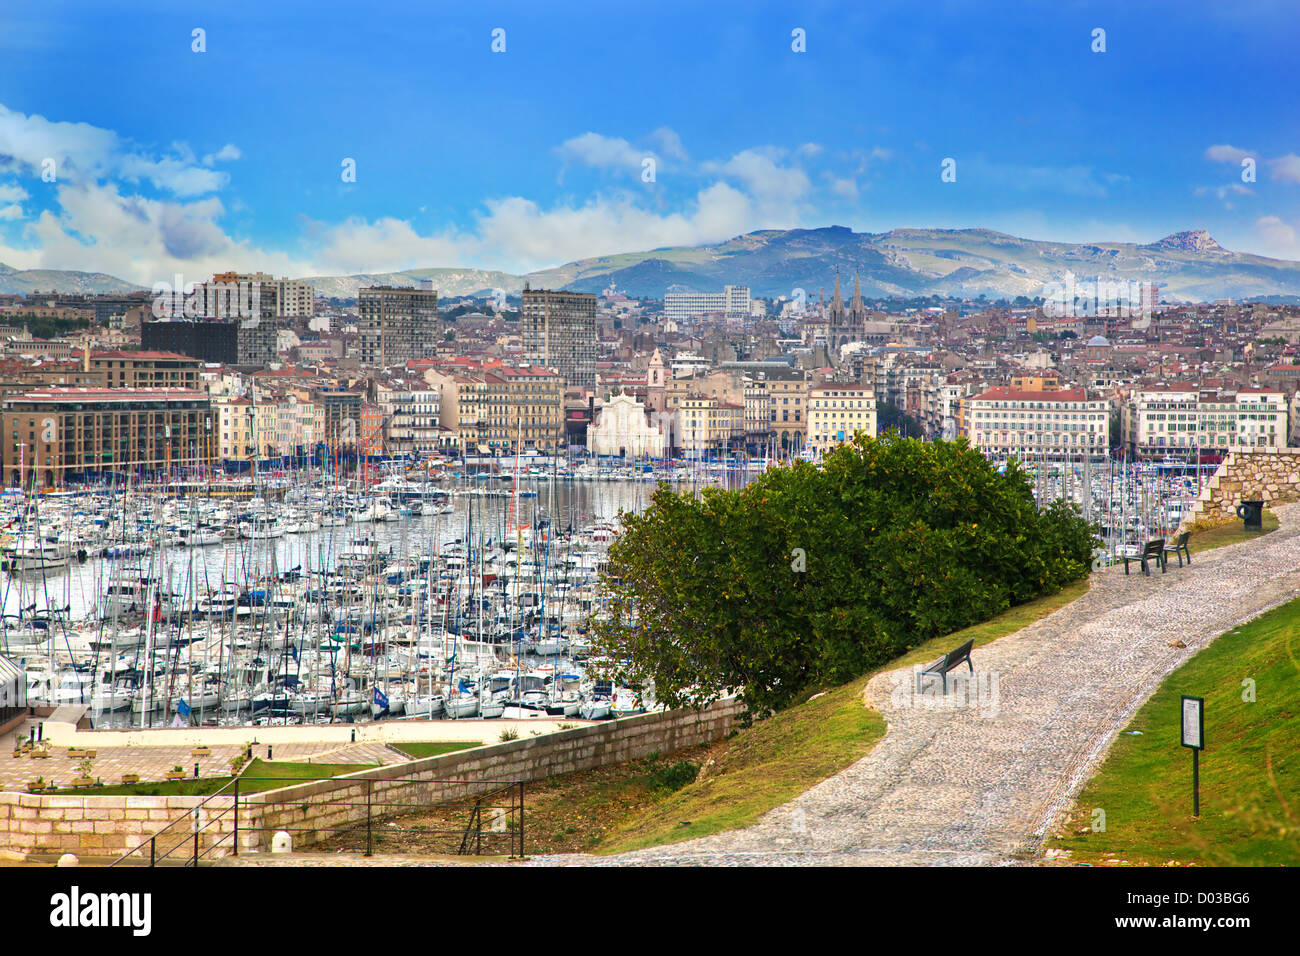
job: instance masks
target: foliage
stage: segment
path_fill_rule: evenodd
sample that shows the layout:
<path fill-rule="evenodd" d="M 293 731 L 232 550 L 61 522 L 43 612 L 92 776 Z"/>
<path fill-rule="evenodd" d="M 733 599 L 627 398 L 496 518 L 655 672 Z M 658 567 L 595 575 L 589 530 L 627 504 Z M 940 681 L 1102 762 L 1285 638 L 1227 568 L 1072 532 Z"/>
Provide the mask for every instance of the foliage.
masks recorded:
<path fill-rule="evenodd" d="M 895 430 L 907 437 L 921 437 L 925 434 L 920 422 L 889 401 L 881 401 L 877 408 L 877 427 L 880 432 Z"/>
<path fill-rule="evenodd" d="M 598 651 L 621 662 L 614 677 L 625 683 L 653 683 L 656 699 L 670 706 L 702 706 L 728 693 L 739 693 L 752 716 L 761 716 L 794 702 L 805 688 L 837 686 L 935 636 L 959 630 L 1088 575 L 1094 530 L 1067 504 L 1037 510 L 1027 475 L 1012 462 L 1003 473 L 964 441 L 929 443 L 888 434 L 876 440 L 860 436 L 826 455 L 820 468 L 805 462 L 770 470 L 742 490 L 707 489 L 698 497 L 659 486 L 647 511 L 622 516 L 623 530 L 610 549 L 606 580 L 613 596 L 608 617 L 594 623 Z"/>
<path fill-rule="evenodd" d="M 695 781 L 699 773 L 699 765 L 688 760 L 682 760 L 672 764 L 668 764 L 660 758 L 656 759 L 647 758 L 646 769 L 648 776 L 648 785 L 652 791 L 671 793 L 679 790 Z"/>
<path fill-rule="evenodd" d="M 513 728 L 505 728 L 498 737 L 501 742 L 508 742 L 518 739 L 518 731 Z"/>

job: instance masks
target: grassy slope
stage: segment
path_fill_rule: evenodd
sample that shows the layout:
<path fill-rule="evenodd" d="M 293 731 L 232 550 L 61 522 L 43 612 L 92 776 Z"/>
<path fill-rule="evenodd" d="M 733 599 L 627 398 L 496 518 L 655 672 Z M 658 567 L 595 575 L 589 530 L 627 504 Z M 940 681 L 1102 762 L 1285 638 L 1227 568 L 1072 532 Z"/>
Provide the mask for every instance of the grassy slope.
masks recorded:
<path fill-rule="evenodd" d="M 599 846 L 599 852 L 619 852 L 688 839 L 748 825 L 764 813 L 784 803 L 865 756 L 885 732 L 881 715 L 861 703 L 864 686 L 878 672 L 933 659 L 973 637 L 977 647 L 1016 631 L 1071 602 L 1089 588 L 1087 579 L 1071 585 L 1057 594 L 1026 603 L 988 621 L 926 643 L 879 670 L 772 716 L 720 744 L 696 781 L 616 827 Z"/>
<path fill-rule="evenodd" d="M 1206 530 L 1193 531 L 1187 543 L 1192 554 L 1257 538 L 1262 534 L 1266 534 L 1277 529 L 1279 525 L 1278 518 L 1273 512 L 1266 510 L 1262 517 L 1263 532 L 1243 530 L 1243 523 L 1238 519 L 1229 519 Z"/>
<path fill-rule="evenodd" d="M 483 745 L 479 742 L 402 742 L 389 743 L 390 748 L 395 750 L 414 760 L 441 755 Z"/>
<path fill-rule="evenodd" d="M 1169 677 L 1116 740 L 1103 766 L 1082 792 L 1071 816 L 1052 845 L 1072 851 L 1075 859 L 1099 863 L 1112 859 L 1159 864 L 1174 861 L 1207 865 L 1300 865 L 1300 602 L 1300 598 L 1224 634 Z M 1191 752 L 1179 744 L 1180 697 L 1184 694 L 1205 698 L 1205 748 L 1200 761 L 1201 817 L 1191 817 Z M 1093 833 L 1091 824 L 1096 807 L 1105 811 L 1105 832 Z M 1255 680 L 1255 702 L 1243 701 L 1243 680 Z"/>

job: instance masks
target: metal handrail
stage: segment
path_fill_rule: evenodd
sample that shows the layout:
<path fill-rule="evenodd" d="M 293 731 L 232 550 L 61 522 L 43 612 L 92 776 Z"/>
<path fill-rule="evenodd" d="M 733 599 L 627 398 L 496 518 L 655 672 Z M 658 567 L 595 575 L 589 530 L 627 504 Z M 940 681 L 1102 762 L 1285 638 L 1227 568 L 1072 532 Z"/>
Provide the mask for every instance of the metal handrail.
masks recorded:
<path fill-rule="evenodd" d="M 372 855 L 374 810 L 408 809 L 412 810 L 467 806 L 472 799 L 476 808 L 468 827 L 442 831 L 419 831 L 431 833 L 460 833 L 464 835 L 461 852 L 466 852 L 471 831 L 476 834 L 476 852 L 482 852 L 482 810 L 485 801 L 510 793 L 510 805 L 501 808 L 518 813 L 518 859 L 524 856 L 523 822 L 524 802 L 524 781 L 488 778 L 466 779 L 394 779 L 400 786 L 443 785 L 449 784 L 476 788 L 475 793 L 439 801 L 411 803 L 387 801 L 376 804 L 373 799 L 374 777 L 343 777 L 335 775 L 314 777 L 288 776 L 258 776 L 259 781 L 282 781 L 286 785 L 257 793 L 271 795 L 294 786 L 331 781 L 339 784 L 319 794 L 334 807 L 366 807 L 367 846 L 365 855 Z M 108 865 L 113 868 L 142 853 L 145 847 L 149 848 L 149 866 L 155 866 L 171 856 L 189 840 L 179 840 L 158 857 L 156 840 L 183 822 L 197 822 L 201 810 L 220 797 L 233 796 L 231 805 L 212 812 L 202 826 L 194 826 L 193 852 L 184 865 L 193 866 L 229 840 L 233 845 L 233 856 L 239 853 L 239 827 L 240 778 L 236 777 L 179 815 L 154 834 L 129 849 Z M 363 781 L 368 785 L 365 801 L 329 800 L 329 794 Z M 229 815 L 233 815 L 232 831 L 218 837 L 202 850 L 200 836 Z M 275 830 L 330 831 L 353 831 L 364 823 L 335 827 L 280 825 Z M 262 799 L 256 801 L 261 807 L 298 803 L 300 798 Z M 269 831 L 271 827 L 257 826 L 248 828 L 255 831 Z M 477 789 L 487 785 L 489 790 Z"/>

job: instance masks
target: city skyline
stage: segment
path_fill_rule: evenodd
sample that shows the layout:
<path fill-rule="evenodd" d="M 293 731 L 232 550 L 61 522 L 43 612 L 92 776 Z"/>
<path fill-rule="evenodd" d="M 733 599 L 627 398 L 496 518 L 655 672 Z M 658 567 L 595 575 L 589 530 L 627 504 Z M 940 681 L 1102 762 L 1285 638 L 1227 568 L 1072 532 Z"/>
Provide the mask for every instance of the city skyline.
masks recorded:
<path fill-rule="evenodd" d="M 1150 243 L 1175 231 L 1205 228 L 1229 250 L 1300 260 L 1300 146 L 1276 118 L 1293 112 L 1295 95 L 1278 81 L 1297 16 L 1282 4 L 1192 5 L 1135 11 L 1116 5 L 1045 10 L 1018 3 L 993 12 L 955 1 L 932 18 L 901 2 L 867 10 L 750 5 L 703 12 L 680 4 L 582 18 L 562 4 L 553 18 L 510 3 L 481 13 L 429 12 L 403 3 L 372 5 L 362 19 L 299 5 L 198 5 L 179 13 L 150 2 L 113 14 L 78 3 L 0 14 L 0 260 L 13 268 L 101 271 L 146 286 L 181 273 L 198 281 L 231 267 L 299 277 L 451 266 L 525 272 L 592 256 L 716 242 L 757 229 L 840 225 L 874 233 L 896 228 L 990 228 L 1034 240 Z M 76 71 L 50 70 L 50 57 L 79 64 Z M 956 181 L 942 177 L 949 158 Z"/>

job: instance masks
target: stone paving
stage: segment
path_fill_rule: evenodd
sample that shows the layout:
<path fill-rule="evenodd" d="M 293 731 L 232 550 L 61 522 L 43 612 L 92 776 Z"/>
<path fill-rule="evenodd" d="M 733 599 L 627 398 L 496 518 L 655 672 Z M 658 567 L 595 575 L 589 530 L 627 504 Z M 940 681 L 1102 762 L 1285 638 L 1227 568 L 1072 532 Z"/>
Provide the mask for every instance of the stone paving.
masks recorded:
<path fill-rule="evenodd" d="M 1191 565 L 1146 577 L 1115 568 L 1096 574 L 1089 593 L 1055 614 L 974 652 L 975 680 L 967 682 L 960 707 L 935 707 L 933 696 L 915 696 L 912 671 L 895 671 L 877 676 L 866 688 L 866 698 L 887 718 L 887 734 L 868 756 L 745 829 L 612 857 L 536 857 L 537 864 L 650 865 L 995 865 L 1033 859 L 1123 727 L 1166 676 L 1220 634 L 1300 594 L 1300 504 L 1277 508 L 1281 528 L 1261 539 L 1196 555 Z"/>
<path fill-rule="evenodd" d="M 96 747 L 91 775 L 109 786 L 121 785 L 123 774 L 138 774 L 143 782 L 163 782 L 165 773 L 179 764 L 191 779 L 197 763 L 202 777 L 229 776 L 231 759 L 244 750 L 239 745 L 211 746 L 211 756 L 193 756 L 191 746 Z M 47 758 L 35 758 L 28 754 L 18 758 L 11 757 L 13 739 L 6 739 L 0 752 L 0 790 L 26 790 L 28 782 L 42 776 L 62 788 L 70 788 L 73 778 L 81 776 L 78 767 L 83 758 L 70 758 L 66 747 L 49 746 Z M 273 746 L 274 761 L 373 764 L 388 764 L 410 759 L 380 742 L 345 744 L 323 742 L 319 743 L 281 743 Z M 267 744 L 253 746 L 253 757 L 267 759 Z M 38 721 L 30 721 L 20 734 L 29 735 Z M 256 735 L 250 729 L 250 740 Z"/>

